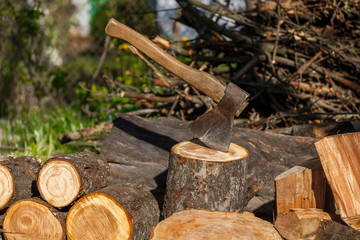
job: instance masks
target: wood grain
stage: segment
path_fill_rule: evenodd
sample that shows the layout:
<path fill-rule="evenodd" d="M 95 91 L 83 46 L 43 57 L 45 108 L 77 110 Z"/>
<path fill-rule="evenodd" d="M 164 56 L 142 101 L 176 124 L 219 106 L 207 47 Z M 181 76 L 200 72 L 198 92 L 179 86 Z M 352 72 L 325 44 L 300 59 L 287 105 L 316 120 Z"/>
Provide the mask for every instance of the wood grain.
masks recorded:
<path fill-rule="evenodd" d="M 334 196 L 340 215 L 344 222 L 355 229 L 360 230 L 360 149 L 360 133 L 348 133 L 344 134 L 326 137 L 315 143 L 316 148 L 319 154 L 324 171 Z"/>

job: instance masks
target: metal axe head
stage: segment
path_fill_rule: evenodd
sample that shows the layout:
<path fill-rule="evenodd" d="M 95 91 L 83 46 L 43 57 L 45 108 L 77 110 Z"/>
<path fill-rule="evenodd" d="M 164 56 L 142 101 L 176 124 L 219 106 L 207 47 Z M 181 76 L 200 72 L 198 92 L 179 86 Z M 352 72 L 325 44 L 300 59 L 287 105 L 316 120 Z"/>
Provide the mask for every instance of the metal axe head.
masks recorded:
<path fill-rule="evenodd" d="M 219 102 L 218 105 L 208 112 L 204 114 L 190 124 L 190 129 L 194 135 L 196 137 L 203 143 L 207 146 L 215 150 L 228 151 L 231 139 L 233 126 L 234 116 L 238 109 L 244 110 L 248 103 L 249 94 L 234 84 L 230 82 L 225 90 L 225 94 Z"/>

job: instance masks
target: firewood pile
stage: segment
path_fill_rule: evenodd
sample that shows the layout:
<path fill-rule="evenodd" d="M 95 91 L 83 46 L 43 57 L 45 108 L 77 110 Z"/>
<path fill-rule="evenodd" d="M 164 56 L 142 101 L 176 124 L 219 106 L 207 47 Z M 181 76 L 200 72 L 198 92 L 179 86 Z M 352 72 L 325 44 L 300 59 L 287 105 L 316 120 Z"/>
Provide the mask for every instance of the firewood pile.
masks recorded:
<path fill-rule="evenodd" d="M 235 237 L 251 239 L 339 239 L 360 239 L 358 216 L 360 182 L 358 178 L 360 133 L 351 133 L 329 136 L 320 139 L 275 134 L 251 129 L 235 128 L 229 152 L 216 151 L 205 147 L 193 141 L 186 122 L 172 119 L 148 119 L 122 114 L 114 123 L 98 155 L 88 151 L 52 157 L 40 166 L 39 160 L 34 157 L 21 157 L 13 159 L 4 159 L 0 163 L 0 201 L 2 233 L 5 239 L 212 239 L 231 239 Z"/>
<path fill-rule="evenodd" d="M 164 44 L 162 39 L 154 40 L 166 48 L 192 59 L 191 65 L 214 74 L 225 82 L 230 80 L 252 94 L 250 109 L 247 113 L 249 121 L 237 123 L 248 128 L 234 128 L 229 152 L 222 152 L 207 148 L 193 140 L 186 121 L 210 107 L 201 94 L 170 75 L 164 75 L 136 49 L 129 47 L 136 55 L 148 64 L 158 78 L 158 84 L 169 89 L 170 96 L 159 96 L 121 91 L 114 94 L 151 102 L 165 102 L 170 109 L 163 112 L 161 108 L 145 109 L 127 114 L 118 114 L 113 123 L 103 123 L 88 129 L 67 133 L 58 137 L 62 143 L 72 143 L 99 133 L 106 136 L 105 140 L 97 145 L 99 154 L 86 151 L 52 157 L 43 164 L 35 157 L 6 158 L 0 161 L 0 207 L 2 232 L 4 239 L 243 239 L 360 239 L 360 177 L 360 134 L 356 130 L 354 123 L 313 127 L 310 131 L 322 133 L 311 137 L 282 135 L 261 131 L 305 123 L 313 124 L 337 116 L 354 117 L 359 110 L 360 42 L 360 1 L 301 1 L 261 2 L 253 9 L 235 12 L 220 4 L 209 6 L 193 0 L 177 0 L 183 11 L 178 20 L 197 30 L 200 35 L 196 40 L 182 46 Z M 149 114 L 155 112 L 176 118 L 145 119 L 134 115 Z M 232 19 L 234 27 L 220 26 L 219 19 Z"/>

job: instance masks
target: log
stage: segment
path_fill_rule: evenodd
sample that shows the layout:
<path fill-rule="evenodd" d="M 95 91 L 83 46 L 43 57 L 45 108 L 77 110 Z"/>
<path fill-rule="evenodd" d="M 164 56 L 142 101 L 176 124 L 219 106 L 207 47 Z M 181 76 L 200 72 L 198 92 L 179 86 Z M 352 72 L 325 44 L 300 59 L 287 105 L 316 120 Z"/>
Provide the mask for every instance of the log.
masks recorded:
<path fill-rule="evenodd" d="M 111 186 L 87 195 L 83 197 L 72 206 L 69 211 L 66 222 L 66 226 L 68 239 L 85 239 L 89 240 L 94 239 L 127 239 L 140 240 L 149 238 L 151 230 L 159 221 L 160 211 L 157 202 L 145 186 L 133 184 L 131 185 L 125 185 L 119 184 Z"/>
<path fill-rule="evenodd" d="M 53 208 L 48 204 L 46 202 L 35 199 L 24 199 L 19 201 L 18 201 L 9 207 L 5 214 L 3 226 L 3 232 L 5 239 L 28 240 L 36 240 L 41 239 L 58 240 L 66 239 L 65 228 L 65 219 L 64 214 Z"/>
<path fill-rule="evenodd" d="M 24 156 L 9 160 L 0 161 L 0 210 L 5 209 L 17 201 L 22 199 L 29 198 L 33 196 L 39 195 L 37 189 L 33 187 L 36 186 L 36 179 L 35 177 L 37 169 L 40 167 L 39 160 L 33 157 L 29 156 Z"/>
<path fill-rule="evenodd" d="M 322 221 L 320 225 L 320 226 L 316 240 L 360 240 L 360 232 L 346 225 L 337 222 L 331 221 L 332 222 L 326 221 Z"/>
<path fill-rule="evenodd" d="M 273 130 L 266 130 L 276 133 L 284 134 L 289 135 L 303 136 L 307 137 L 322 138 L 328 136 L 346 133 L 353 132 L 359 132 L 360 130 L 359 125 L 360 121 L 343 121 L 339 122 L 328 122 L 320 124 L 313 124 L 295 125 L 285 128 L 277 128 Z"/>
<path fill-rule="evenodd" d="M 170 216 L 174 213 L 188 208 L 205 209 L 220 211 L 242 211 L 246 205 L 248 200 L 245 196 L 246 192 L 246 171 L 248 152 L 246 149 L 238 145 L 231 143 L 228 152 L 224 152 L 211 149 L 194 142 L 185 141 L 177 144 L 173 147 L 169 161 L 169 168 L 166 185 L 166 193 L 164 202 L 163 213 L 164 219 Z"/>
<path fill-rule="evenodd" d="M 125 114 L 119 114 L 119 117 L 114 120 L 114 125 L 109 134 L 102 145 L 100 153 L 108 162 L 118 166 L 122 170 L 111 176 L 111 184 L 129 182 L 142 184 L 148 187 L 152 192 L 156 192 L 159 195 L 157 199 L 161 207 L 164 196 L 168 164 L 171 147 L 182 141 L 187 141 L 194 138 L 188 128 L 188 123 L 173 119 L 146 119 L 136 116 L 132 116 Z M 254 198 L 246 208 L 249 211 L 264 212 L 272 217 L 274 205 L 274 178 L 283 172 L 307 160 L 319 157 L 313 144 L 317 139 L 304 137 L 288 136 L 249 129 L 239 128 L 235 127 L 233 131 L 232 142 L 242 146 L 249 151 L 248 163 L 247 182 L 248 187 L 257 186 L 253 189 L 258 189 Z"/>
<path fill-rule="evenodd" d="M 320 227 L 320 223 L 325 220 L 330 221 L 332 220 L 329 214 L 319 209 L 314 208 L 306 209 L 302 209 L 298 208 L 293 210 L 292 208 L 290 212 L 279 214 L 275 222 L 274 226 L 283 238 L 288 239 L 317 239 L 317 235 Z"/>
<path fill-rule="evenodd" d="M 52 158 L 45 162 L 39 170 L 37 176 L 37 184 L 41 197 L 53 206 L 60 208 L 65 207 L 71 204 L 82 195 L 98 190 L 106 186 L 109 173 L 109 167 L 106 161 L 100 156 L 91 152 L 79 152 Z"/>
<path fill-rule="evenodd" d="M 322 165 L 327 179 L 330 185 L 332 191 L 341 217 L 344 222 L 355 229 L 360 231 L 360 177 L 359 173 L 360 169 L 360 133 L 350 133 L 326 137 L 315 143 L 316 148 L 319 154 Z"/>
<path fill-rule="evenodd" d="M 253 239 L 251 240 L 262 239 L 273 240 L 282 239 L 271 223 L 256 217 L 251 213 L 247 212 L 243 213 L 229 212 L 219 212 L 215 211 L 190 209 L 175 213 L 170 217 L 160 222 L 152 231 L 150 240 L 181 239 L 239 239 Z"/>
<path fill-rule="evenodd" d="M 325 175 L 322 169 L 321 163 L 319 159 L 313 159 L 315 160 L 310 160 L 298 166 L 292 168 L 279 175 L 275 179 L 275 199 L 276 203 L 275 214 L 275 219 L 280 214 L 288 212 L 293 208 L 302 208 L 306 209 L 311 208 L 316 208 L 324 210 L 325 208 L 326 185 L 327 183 Z"/>

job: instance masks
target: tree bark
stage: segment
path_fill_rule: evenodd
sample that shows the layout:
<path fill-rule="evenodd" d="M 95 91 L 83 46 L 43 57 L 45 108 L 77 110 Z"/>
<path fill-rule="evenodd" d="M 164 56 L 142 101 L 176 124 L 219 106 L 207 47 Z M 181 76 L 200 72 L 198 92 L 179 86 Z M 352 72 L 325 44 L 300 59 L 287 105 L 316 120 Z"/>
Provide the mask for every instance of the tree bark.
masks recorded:
<path fill-rule="evenodd" d="M 151 229 L 157 224 L 159 220 L 160 212 L 156 201 L 146 187 L 139 185 L 124 185 L 120 184 L 108 187 L 87 195 L 83 197 L 73 205 L 68 214 L 66 223 L 68 239 L 127 239 L 140 240 L 149 238 Z"/>
<path fill-rule="evenodd" d="M 166 185 L 166 192 L 163 211 L 164 219 L 170 216 L 174 213 L 188 208 L 203 209 L 222 211 L 242 211 L 249 199 L 246 199 L 246 174 L 248 151 L 244 148 L 235 144 L 230 144 L 229 152 L 225 152 L 214 150 L 193 142 L 186 141 L 179 143 L 173 147 L 169 162 L 169 168 Z"/>
<path fill-rule="evenodd" d="M 325 220 L 331 221 L 331 218 L 329 214 L 319 209 L 312 208 L 308 209 L 301 209 L 293 209 L 289 212 L 280 214 L 277 218 L 274 225 L 282 237 L 286 239 L 317 239 L 318 232 L 320 227 L 320 223 Z"/>
<path fill-rule="evenodd" d="M 65 226 L 65 218 L 63 214 L 53 208 L 48 204 L 46 202 L 35 199 L 24 199 L 19 201 L 18 201 L 9 207 L 5 214 L 3 226 L 3 232 L 5 239 L 28 240 L 48 239 L 51 240 L 62 240 L 66 239 Z"/>
<path fill-rule="evenodd" d="M 36 182 L 35 178 L 36 172 L 40 165 L 35 157 L 25 156 L 9 160 L 0 161 L 0 210 L 8 207 L 12 204 L 19 200 L 39 195 L 39 194 L 36 188 Z"/>
<path fill-rule="evenodd" d="M 271 223 L 256 217 L 252 214 L 247 212 L 243 213 L 229 212 L 220 212 L 205 210 L 188 209 L 174 214 L 170 217 L 160 222 L 152 231 L 150 240 L 179 239 L 195 239 L 199 240 L 216 239 L 256 239 L 281 240 L 281 237 L 273 227 Z"/>
<path fill-rule="evenodd" d="M 348 133 L 339 135 L 326 137 L 315 143 L 316 148 L 319 154 L 322 165 L 327 179 L 330 185 L 342 219 L 345 223 L 357 230 L 360 230 L 360 208 L 358 207 L 360 204 L 360 177 L 359 173 L 360 169 L 360 163 L 359 159 L 360 153 L 360 133 Z"/>
<path fill-rule="evenodd" d="M 325 208 L 326 183 L 326 178 L 319 160 L 315 159 L 316 160 L 310 160 L 298 166 L 292 168 L 279 175 L 275 179 L 275 187 L 276 191 L 275 194 L 276 208 L 275 217 L 283 213 L 289 212 L 291 208 L 316 208 L 324 210 Z"/>
<path fill-rule="evenodd" d="M 69 205 L 82 195 L 95 191 L 104 187 L 107 185 L 107 181 L 109 174 L 109 167 L 106 161 L 97 154 L 90 152 L 80 152 L 52 158 L 45 162 L 38 172 L 37 177 L 37 186 L 42 197 L 44 199 L 53 206 L 61 208 Z"/>

